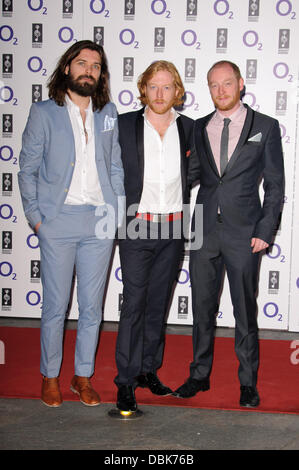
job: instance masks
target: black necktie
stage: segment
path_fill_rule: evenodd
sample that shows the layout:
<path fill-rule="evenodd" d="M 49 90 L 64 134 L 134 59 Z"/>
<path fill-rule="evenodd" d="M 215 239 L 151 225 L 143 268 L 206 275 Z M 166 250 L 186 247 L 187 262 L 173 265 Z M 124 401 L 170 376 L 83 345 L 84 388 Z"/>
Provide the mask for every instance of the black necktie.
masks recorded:
<path fill-rule="evenodd" d="M 229 124 L 232 121 L 228 118 L 224 118 L 223 121 L 224 123 L 222 132 L 221 136 L 220 151 L 220 174 L 222 175 L 225 169 L 228 162 L 228 144 L 229 132 L 228 128 Z"/>

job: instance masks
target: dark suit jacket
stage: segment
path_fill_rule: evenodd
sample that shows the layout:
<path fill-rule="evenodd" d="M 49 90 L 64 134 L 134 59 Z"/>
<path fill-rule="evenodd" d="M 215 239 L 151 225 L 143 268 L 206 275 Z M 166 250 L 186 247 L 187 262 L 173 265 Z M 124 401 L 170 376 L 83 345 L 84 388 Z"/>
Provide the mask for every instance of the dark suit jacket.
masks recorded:
<path fill-rule="evenodd" d="M 224 226 L 230 233 L 242 238 L 257 237 L 270 244 L 279 217 L 284 190 L 284 176 L 283 157 L 279 125 L 278 120 L 254 111 L 246 105 L 247 109 L 247 115 L 239 141 L 222 177 L 219 175 L 209 142 L 206 127 L 214 112 L 196 121 L 194 127 L 194 140 L 195 146 L 191 154 L 190 159 L 188 179 L 189 183 L 199 180 L 200 186 L 196 200 L 196 204 L 203 204 L 203 234 L 205 235 L 212 231 L 215 226 L 219 206 L 222 215 Z M 259 196 L 259 185 L 263 178 L 264 198 L 262 205 Z"/>
<path fill-rule="evenodd" d="M 137 205 L 140 201 L 143 189 L 144 167 L 144 107 L 140 110 L 119 115 L 118 121 L 119 123 L 119 139 L 125 176 L 124 180 L 127 208 L 133 204 Z M 189 188 L 187 185 L 187 175 L 190 151 L 192 144 L 191 140 L 194 121 L 184 115 L 180 115 L 176 121 L 179 133 L 181 152 L 181 175 L 182 181 L 183 203 L 188 203 L 189 199 Z M 127 216 L 127 223 L 135 216 Z"/>

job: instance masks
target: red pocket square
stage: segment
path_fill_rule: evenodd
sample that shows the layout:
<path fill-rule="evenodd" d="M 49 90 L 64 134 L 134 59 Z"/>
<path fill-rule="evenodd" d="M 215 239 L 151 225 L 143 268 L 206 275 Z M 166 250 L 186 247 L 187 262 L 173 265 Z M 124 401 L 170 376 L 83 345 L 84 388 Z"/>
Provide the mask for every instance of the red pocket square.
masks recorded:
<path fill-rule="evenodd" d="M 191 152 L 189 149 L 186 153 L 186 157 L 189 157 L 191 153 Z"/>

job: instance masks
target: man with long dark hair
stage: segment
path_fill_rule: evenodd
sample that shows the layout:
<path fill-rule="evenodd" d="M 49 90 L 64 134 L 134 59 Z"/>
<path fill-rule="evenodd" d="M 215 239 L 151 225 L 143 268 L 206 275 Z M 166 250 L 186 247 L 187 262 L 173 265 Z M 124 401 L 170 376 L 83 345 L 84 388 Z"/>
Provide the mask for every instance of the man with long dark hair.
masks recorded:
<path fill-rule="evenodd" d="M 88 40 L 74 43 L 61 58 L 48 83 L 50 99 L 32 105 L 23 137 L 20 158 L 19 184 L 25 213 L 30 225 L 38 235 L 40 247 L 43 291 L 43 303 L 41 323 L 41 350 L 42 400 L 47 406 L 56 407 L 63 403 L 58 380 L 61 365 L 64 322 L 72 283 L 74 267 L 76 267 L 79 314 L 75 355 L 75 374 L 71 382 L 71 390 L 79 395 L 81 402 L 89 406 L 100 404 L 100 397 L 91 385 L 90 379 L 94 371 L 94 362 L 102 313 L 102 300 L 115 233 L 118 196 L 124 195 L 123 172 L 118 141 L 118 127 L 116 106 L 110 102 L 107 61 L 102 47 Z"/>

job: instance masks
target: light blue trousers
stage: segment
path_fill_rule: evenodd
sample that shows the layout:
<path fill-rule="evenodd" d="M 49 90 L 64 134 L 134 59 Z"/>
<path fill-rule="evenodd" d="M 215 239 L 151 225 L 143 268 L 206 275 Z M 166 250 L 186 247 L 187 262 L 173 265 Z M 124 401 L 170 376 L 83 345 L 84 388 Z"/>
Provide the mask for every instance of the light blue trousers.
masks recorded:
<path fill-rule="evenodd" d="M 65 317 L 70 298 L 73 275 L 75 266 L 77 279 L 77 292 L 79 312 L 76 341 L 74 370 L 76 375 L 90 377 L 94 371 L 95 354 L 98 342 L 99 329 L 102 318 L 102 302 L 113 243 L 112 239 L 98 239 L 95 235 L 95 225 L 100 219 L 95 213 L 95 206 L 83 206 L 64 205 L 62 211 L 56 218 L 41 225 L 38 231 L 41 256 L 41 276 L 43 288 L 43 303 L 41 323 L 41 373 L 50 378 L 59 376 L 63 352 L 63 338 Z"/>

